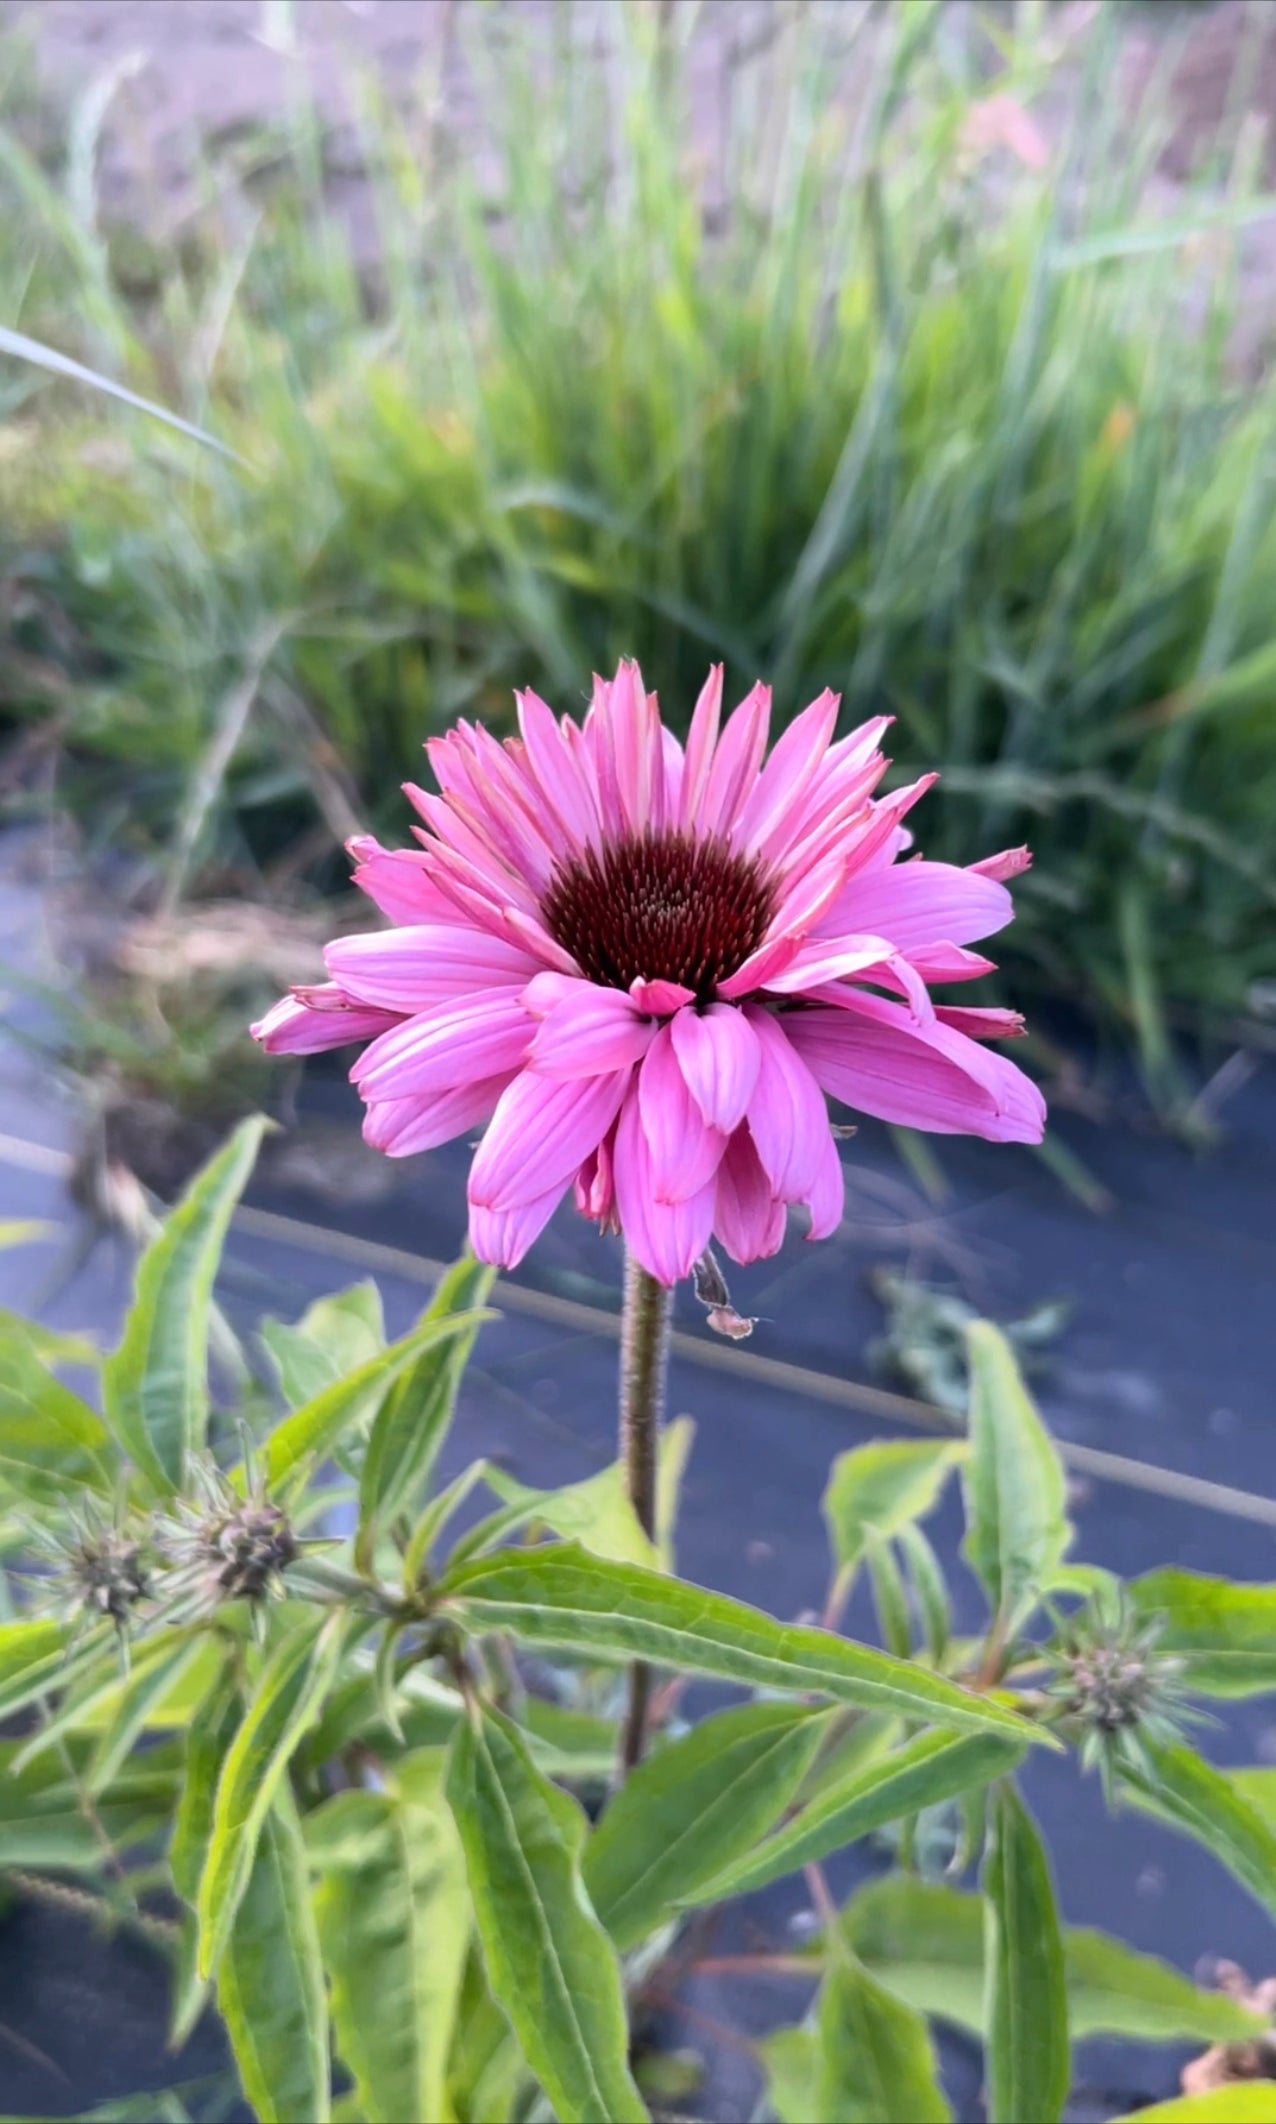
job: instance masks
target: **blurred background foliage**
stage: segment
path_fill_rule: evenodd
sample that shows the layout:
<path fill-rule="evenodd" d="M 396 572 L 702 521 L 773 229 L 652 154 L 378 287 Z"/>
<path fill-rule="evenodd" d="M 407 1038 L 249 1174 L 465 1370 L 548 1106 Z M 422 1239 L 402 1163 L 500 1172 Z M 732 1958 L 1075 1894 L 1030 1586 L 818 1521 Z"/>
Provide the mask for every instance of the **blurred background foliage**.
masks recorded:
<path fill-rule="evenodd" d="M 1003 952 L 1002 994 L 1070 999 L 1110 1045 L 1131 1049 L 1164 1117 L 1190 1108 L 1180 1037 L 1263 1036 L 1276 1004 L 1276 388 L 1245 270 L 1247 234 L 1271 214 L 1261 132 L 1237 120 L 1255 42 L 1276 26 L 1255 7 L 1222 123 L 1196 142 L 1185 182 L 1165 180 L 1175 31 L 1136 96 L 1121 56 L 1131 10 L 1092 9 L 1080 35 L 1048 7 L 781 5 L 706 78 L 703 10 L 635 5 L 459 8 L 419 81 L 352 79 L 342 122 L 320 113 L 297 56 L 291 101 L 274 126 L 208 146 L 183 212 L 107 213 L 97 177 L 124 70 L 96 82 L 66 114 L 41 101 L 21 39 L 4 40 L 0 127 L 0 319 L 200 423 L 235 453 L 222 457 L 81 389 L 10 361 L 0 367 L 0 802 L 19 809 L 53 784 L 94 848 L 134 851 L 162 914 L 191 894 L 259 891 L 273 903 L 345 875 L 334 842 L 360 826 L 406 837 L 400 780 L 421 775 L 420 742 L 460 713 L 507 727 L 516 683 L 578 710 L 592 669 L 634 652 L 678 725 L 715 657 L 736 690 L 769 677 L 781 722 L 826 684 L 842 691 L 844 725 L 890 712 L 896 777 L 944 770 L 916 823 L 927 853 L 963 860 L 1027 838 L 1036 851 Z"/>

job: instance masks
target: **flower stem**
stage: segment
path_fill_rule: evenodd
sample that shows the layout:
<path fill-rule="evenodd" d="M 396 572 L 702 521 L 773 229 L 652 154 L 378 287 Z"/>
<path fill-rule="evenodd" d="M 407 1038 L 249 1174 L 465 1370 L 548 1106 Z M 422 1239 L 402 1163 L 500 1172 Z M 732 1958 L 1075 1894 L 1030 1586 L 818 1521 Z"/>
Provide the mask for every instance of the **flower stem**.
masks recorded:
<path fill-rule="evenodd" d="M 641 1527 L 650 1538 L 655 1539 L 658 1445 L 664 1402 L 672 1294 L 627 1254 L 621 1356 L 620 1397 L 620 1452 L 629 1497 Z M 617 1775 L 619 1784 L 643 1756 L 652 1674 L 648 1663 L 635 1660 L 629 1672 L 627 1708 L 622 1728 Z"/>

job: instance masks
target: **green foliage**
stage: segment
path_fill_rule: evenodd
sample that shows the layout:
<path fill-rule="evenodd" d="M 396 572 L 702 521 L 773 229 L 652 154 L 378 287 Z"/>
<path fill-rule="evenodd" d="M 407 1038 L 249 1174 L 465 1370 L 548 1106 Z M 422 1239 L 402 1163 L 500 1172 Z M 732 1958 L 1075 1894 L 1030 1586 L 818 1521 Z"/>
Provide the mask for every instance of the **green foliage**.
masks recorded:
<path fill-rule="evenodd" d="M 485 1320 L 490 1274 L 468 1258 L 448 1272 L 417 1324 L 389 1345 L 371 1285 L 318 1300 L 297 1323 L 268 1323 L 227 1372 L 243 1406 L 210 1408 L 207 1325 L 227 1221 L 251 1160 L 254 1124 L 200 1174 L 143 1256 L 119 1348 L 110 1354 L 0 1314 L 0 1511 L 39 1512 L 38 1541 L 12 1572 L 14 1614 L 0 1624 L 0 1718 L 22 1721 L 0 1748 L 0 1849 L 21 1890 L 32 1871 L 73 1879 L 107 1921 L 139 1926 L 171 1956 L 171 2040 L 179 2046 L 211 2001 L 224 2023 L 244 2097 L 259 2118 L 505 2124 L 645 2116 L 632 2029 L 679 1965 L 667 1955 L 688 1913 L 808 1871 L 822 1926 L 792 1958 L 817 1993 L 809 2016 L 760 2046 L 780 2124 L 945 2118 L 928 2023 L 951 2021 L 983 2040 L 992 2118 L 1058 2117 L 1067 2090 L 1070 2035 L 1245 2043 L 1261 2026 L 1242 2005 L 1059 1915 L 1047 1855 L 1010 1779 L 1035 1743 L 1088 1760 L 1087 1739 L 1105 1719 L 1130 1743 L 1105 1758 L 1107 1791 L 1201 1842 L 1273 1911 L 1276 1858 L 1272 1772 L 1213 1769 L 1165 1724 L 1166 1690 L 1238 1695 L 1269 1687 L 1269 1591 L 1166 1570 L 1125 1589 L 1111 1573 L 1061 1562 L 1068 1535 L 1056 1452 L 995 1329 L 971 1328 L 973 1402 L 968 1443 L 876 1444 L 838 1458 L 825 1497 L 831 1552 L 825 1627 L 786 1623 L 673 1574 L 674 1510 L 691 1427 L 668 1434 L 658 1544 L 641 1535 L 617 1467 L 544 1491 L 479 1459 L 444 1481 L 466 1359 Z M 944 1569 L 918 1524 L 959 1464 L 987 1614 L 976 1636 L 953 1631 Z M 659 1670 L 647 1757 L 616 1786 L 620 1668 L 636 1658 Z M 903 1863 L 834 1909 L 820 1865 L 864 1837 L 889 1838 Z M 835 1625 L 851 1572 L 870 1573 L 888 1651 L 853 1643 Z M 743 1698 L 682 1725 L 682 1683 L 699 1676 Z M 111 1424 L 58 1378 L 69 1361 L 96 1370 Z M 1071 1609 L 1029 1641 L 1024 1630 L 1042 1596 Z M 145 1897 L 163 1880 L 184 1914 L 157 1922 Z M 952 1885 L 979 1867 L 979 1894 Z"/>
<path fill-rule="evenodd" d="M 921 827 L 930 852 L 967 861 L 995 838 L 1037 846 L 1007 947 L 1019 991 L 1068 988 L 1137 1047 L 1154 1096 L 1181 1111 L 1170 1032 L 1257 1008 L 1273 975 L 1272 496 L 1275 385 L 1235 361 L 1238 244 L 1261 212 L 1241 131 L 1219 139 L 1171 220 L 1142 204 L 1162 138 L 1160 111 L 1116 115 L 1123 8 L 1100 14 L 1080 73 L 1045 10 L 998 29 L 995 82 L 980 10 L 887 9 L 867 36 L 849 9 L 780 11 L 771 37 L 723 68 L 713 147 L 704 149 L 697 26 L 681 11 L 601 10 L 602 55 L 460 9 L 453 34 L 479 88 L 482 152 L 461 151 L 434 94 L 359 84 L 339 152 L 367 166 L 376 268 L 354 249 L 318 115 L 299 92 L 252 153 L 238 142 L 211 160 L 179 250 L 123 273 L 124 237 L 106 243 L 75 127 L 40 160 L 14 121 L 0 133 L 0 296 L 37 336 L 214 433 L 246 466 L 9 360 L 0 571 L 18 593 L 0 704 L 14 726 L 55 714 L 81 766 L 85 817 L 161 848 L 173 877 L 256 859 L 323 821 L 332 842 L 356 819 L 403 831 L 397 788 L 427 733 L 463 712 L 506 723 L 513 684 L 534 683 L 568 707 L 620 650 L 644 656 L 673 718 L 685 718 L 710 657 L 725 657 L 732 687 L 770 675 L 785 718 L 827 683 L 843 690 L 846 722 L 893 712 L 899 768 L 945 767 Z M 988 140 L 989 96 L 1068 119 L 1042 169 Z M 848 66 L 862 122 L 846 123 Z"/>

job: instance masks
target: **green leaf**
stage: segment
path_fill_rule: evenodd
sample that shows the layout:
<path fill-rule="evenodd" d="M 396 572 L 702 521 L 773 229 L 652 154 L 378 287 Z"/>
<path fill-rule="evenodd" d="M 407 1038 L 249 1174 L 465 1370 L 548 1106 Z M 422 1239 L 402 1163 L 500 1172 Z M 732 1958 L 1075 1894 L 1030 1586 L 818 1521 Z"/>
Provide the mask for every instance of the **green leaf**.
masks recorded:
<path fill-rule="evenodd" d="M 175 414 L 50 347 L 10 328 L 0 326 L 0 352 L 29 362 L 45 370 L 87 385 L 96 390 L 114 397 L 237 463 L 245 462 L 217 439 Z"/>
<path fill-rule="evenodd" d="M 951 2113 L 937 2083 L 935 2061 L 928 2030 L 922 2017 L 878 1982 L 844 1948 L 834 1952 L 816 2007 L 816 2064 L 812 2116 L 825 2124 L 945 2124 Z M 1024 2111 L 1021 2119 L 1035 2119 L 1035 2112 Z"/>
<path fill-rule="evenodd" d="M 532 2085 L 508 2021 L 491 1996 L 477 1944 L 473 1945 L 467 1959 L 448 2073 L 448 2095 L 452 2112 L 467 2124 L 480 2119 L 483 2124 L 509 2124 L 519 2105 L 520 2095 Z"/>
<path fill-rule="evenodd" d="M 781 2124 L 812 2124 L 817 2115 L 817 2082 L 820 2064 L 818 2042 L 815 2029 L 804 2026 L 780 2027 L 758 2043 L 757 2048 L 767 2073 L 767 2092 L 770 2105 Z"/>
<path fill-rule="evenodd" d="M 175 1818 L 169 1856 L 170 1869 L 176 1891 L 188 1904 L 195 1905 L 211 1836 L 216 1789 L 226 1757 L 240 1725 L 243 1710 L 241 1692 L 228 1660 L 190 1723 L 187 1733 L 185 1771 L 181 1798 Z"/>
<path fill-rule="evenodd" d="M 1166 1623 L 1156 1649 L 1184 1660 L 1183 1682 L 1195 1693 L 1224 1698 L 1236 1698 L 1276 1690 L 1276 1585 L 1237 1583 L 1168 1566 L 1130 1582 L 1129 1591 L 1139 1615 L 1147 1620 L 1162 1615 Z"/>
<path fill-rule="evenodd" d="M 361 2108 L 371 2124 L 400 2124 L 402 2120 L 447 2118 L 446 2073 L 470 1937 L 469 1903 L 463 1854 L 441 1787 L 443 1753 L 433 1750 L 404 1758 L 394 1769 L 387 1792 L 345 1792 L 325 1804 L 307 1822 L 306 1839 L 311 1862 L 321 1868 L 316 1903 L 323 1956 L 332 1989 L 332 2008 L 339 2053 L 355 2078 Z"/>
<path fill-rule="evenodd" d="M 873 1534 L 888 1539 L 935 1507 L 950 1473 L 966 1449 L 959 1441 L 923 1441 L 873 1444 L 840 1454 L 833 1462 L 822 1504 L 835 1563 L 842 1569 L 858 1561 Z"/>
<path fill-rule="evenodd" d="M 995 1735 L 978 1734 L 954 1738 L 949 1732 L 924 1731 L 885 1758 L 854 1766 L 845 1779 L 826 1787 L 777 1832 L 714 1877 L 706 1877 L 703 1894 L 686 1900 L 715 1901 L 752 1891 L 924 1807 L 935 1805 L 1009 1772 L 1022 1756 L 1024 1747 Z"/>
<path fill-rule="evenodd" d="M 360 1517 L 365 1543 L 375 1525 L 388 1523 L 411 1506 L 429 1478 L 450 1426 L 461 1381 L 476 1339 L 496 1271 L 466 1256 L 446 1273 L 421 1319 L 422 1327 L 462 1316 L 467 1325 L 449 1340 L 425 1347 L 416 1363 L 402 1373 L 381 1407 L 370 1437 L 360 1485 Z"/>
<path fill-rule="evenodd" d="M 122 1676 L 118 1642 L 113 1631 L 83 1640 L 55 1666 L 57 1671 L 38 1688 L 32 1686 L 35 1676 L 29 1676 L 24 1694 L 28 1701 L 39 1695 L 57 1694 L 58 1702 L 21 1744 L 17 1762 L 21 1767 L 60 1745 L 66 1736 L 113 1717 L 125 1692 L 169 1652 L 172 1643 L 163 1639 L 140 1640 L 132 1648 L 129 1678 Z M 183 1638 L 193 1634 L 183 1630 Z"/>
<path fill-rule="evenodd" d="M 419 1323 L 407 1335 L 319 1392 L 315 1397 L 280 1422 L 266 1440 L 260 1454 L 268 1487 L 276 1487 L 305 1460 L 326 1458 L 348 1426 L 377 1409 L 400 1375 L 426 1352 L 465 1334 L 489 1314 L 463 1314 Z"/>
<path fill-rule="evenodd" d="M 0 1318 L 0 1481 L 29 1502 L 43 1506 L 61 1502 L 78 1486 L 109 1494 L 113 1480 L 103 1451 L 109 1444 L 109 1432 L 93 1410 L 45 1366 L 37 1338 L 16 1318 L 4 1316 Z"/>
<path fill-rule="evenodd" d="M 819 1693 L 872 1708 L 895 1709 L 916 1720 L 1043 1740 L 1045 1734 L 998 1704 L 920 1668 L 814 1628 L 785 1625 L 740 1602 L 636 1566 L 608 1562 L 570 1543 L 482 1558 L 447 1573 L 439 1585 L 440 1603 L 474 1631 L 508 1630 L 526 1642 L 649 1660 L 757 1687 Z"/>
<path fill-rule="evenodd" d="M 1065 1514 L 1065 1483 L 1062 1462 L 1025 1389 L 1011 1348 L 995 1326 L 980 1320 L 966 1330 L 971 1376 L 969 1427 L 971 1448 L 965 1467 L 968 1529 L 964 1553 L 987 1590 L 1004 1636 L 1010 1636 L 1032 1611 L 1038 1592 L 1061 1561 L 1072 1536 Z"/>
<path fill-rule="evenodd" d="M 49 1689 L 61 1685 L 68 1662 L 66 1630 L 62 1624 L 48 1619 L 24 1619 L 0 1624 L 0 1718 L 6 1718 Z M 92 1652 L 100 1651 L 106 1640 L 100 1632 L 92 1640 Z"/>
<path fill-rule="evenodd" d="M 262 2124 L 326 2124 L 330 2111 L 330 2070 L 324 1973 L 309 1888 L 305 1849 L 291 1792 L 284 1783 L 264 1812 L 248 1871 L 218 1966 L 217 1993 L 245 2095 Z"/>
<path fill-rule="evenodd" d="M 989 2124 L 1058 2124 L 1070 2083 L 1069 2025 L 1063 1944 L 1046 1855 L 1030 1815 L 1009 1783 L 995 1789 L 989 1810 L 990 1840 L 984 1875 L 985 1991 L 985 2042 Z"/>
<path fill-rule="evenodd" d="M 449 1568 L 487 1550 L 509 1534 L 527 1526 L 543 1527 L 565 1540 L 574 1540 L 596 1557 L 659 1568 L 659 1551 L 642 1530 L 627 1494 L 623 1467 L 617 1462 L 578 1482 L 554 1491 L 542 1491 L 524 1486 L 490 1463 L 484 1468 L 484 1481 L 506 1501 L 505 1508 L 479 1523 L 457 1542 L 449 1560 Z"/>
<path fill-rule="evenodd" d="M 207 1355 L 212 1290 L 230 1217 L 255 1160 L 267 1121 L 256 1115 L 242 1122 L 226 1145 L 195 1178 L 139 1261 L 134 1296 L 119 1347 L 104 1360 L 102 1379 L 105 1419 L 149 1490 L 161 1497 L 174 1493 L 183 1483 L 188 1456 L 204 1446 L 208 1418 Z"/>
<path fill-rule="evenodd" d="M 299 1408 L 355 1368 L 376 1356 L 386 1346 L 380 1293 L 375 1283 L 369 1280 L 338 1293 L 325 1295 L 312 1303 L 300 1320 L 292 1324 L 267 1319 L 260 1328 L 261 1340 L 273 1360 L 284 1399 L 290 1408 Z"/>
<path fill-rule="evenodd" d="M 681 1414 L 662 1426 L 659 1440 L 656 1500 L 656 1540 L 662 1568 L 671 1573 L 675 1567 L 675 1538 L 683 1478 L 695 1439 L 696 1423 L 689 1417 Z"/>
<path fill-rule="evenodd" d="M 1122 1765 L 1122 1783 L 1149 1810 L 1202 1843 L 1276 1917 L 1276 1831 L 1230 1779 L 1185 1745 L 1160 1746 L 1144 1741 L 1143 1752 L 1149 1766 L 1146 1776 Z"/>
<path fill-rule="evenodd" d="M 579 1872 L 586 1820 L 577 1804 L 537 1772 L 516 1729 L 496 1713 L 485 1713 L 479 1721 L 463 1720 L 453 1744 L 446 1788 L 465 1852 L 474 1913 L 492 1993 L 508 2016 L 524 2054 L 563 2124 L 641 2124 L 647 2115 L 629 2070 L 627 2022 L 616 1954 L 591 1908 Z"/>
<path fill-rule="evenodd" d="M 622 1951 L 650 1935 L 678 1905 L 701 1900 L 697 1892 L 768 1830 L 788 1803 L 812 1761 L 828 1719 L 804 1706 L 756 1702 L 712 1716 L 640 1764 L 610 1801 L 586 1848 L 583 1873 L 596 1913 Z"/>
<path fill-rule="evenodd" d="M 871 1971 L 916 2009 L 979 2035 L 983 2028 L 983 1907 L 981 1897 L 897 1872 L 866 1885 L 845 1906 L 841 1919 L 850 1944 Z M 1198 1988 L 1178 1970 L 1096 1930 L 1068 1927 L 1063 1936 L 1070 2030 L 1075 2041 L 1102 2034 L 1142 2041 L 1198 2040 L 1219 2043 L 1254 2037 L 1262 2020 L 1222 1993 Z"/>
<path fill-rule="evenodd" d="M 318 1631 L 310 1617 L 281 1642 L 264 1667 L 243 1722 L 225 1758 L 217 1787 L 207 1854 L 196 1900 L 200 1929 L 200 1973 L 207 1976 L 215 1969 L 251 1870 L 257 1838 L 301 1736 L 317 1716 L 331 1684 L 342 1646 L 347 1618 L 334 1613 Z"/>
<path fill-rule="evenodd" d="M 112 1783 L 139 1737 L 152 1721 L 153 1716 L 183 1676 L 208 1653 L 207 1643 L 200 1636 L 179 1642 L 165 1654 L 161 1639 L 158 1656 L 150 1664 L 131 1674 L 115 1710 L 98 1739 L 86 1769 L 84 1783 L 89 1794 L 99 1798 Z"/>
<path fill-rule="evenodd" d="M 172 1812 L 180 1785 L 179 1767 L 171 1750 L 151 1749 L 143 1769 L 126 1772 L 93 1810 L 93 1820 L 85 1810 L 82 1783 L 84 1747 L 68 1743 L 65 1758 L 43 1758 L 20 1769 L 16 1762 L 20 1742 L 0 1743 L 0 1848 L 6 1865 L 43 1869 L 100 1871 L 104 1857 L 103 1832 L 111 1848 L 120 1853 L 143 1838 L 159 1839 Z"/>
<path fill-rule="evenodd" d="M 1202 2093 L 1157 2103 L 1115 2120 L 1115 2124 L 1276 2124 L 1276 2081 L 1264 2080 L 1238 2080 Z"/>

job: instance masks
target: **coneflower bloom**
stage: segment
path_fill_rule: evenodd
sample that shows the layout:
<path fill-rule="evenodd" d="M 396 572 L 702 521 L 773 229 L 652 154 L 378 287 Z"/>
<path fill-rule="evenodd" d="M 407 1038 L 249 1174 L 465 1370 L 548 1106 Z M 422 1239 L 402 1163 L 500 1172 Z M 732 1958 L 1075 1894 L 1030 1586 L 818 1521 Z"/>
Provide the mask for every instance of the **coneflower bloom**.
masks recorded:
<path fill-rule="evenodd" d="M 1044 1101 L 1028 1077 L 982 1043 L 1023 1030 L 1014 1012 L 933 1003 L 927 985 L 971 979 L 991 969 L 969 946 L 1010 921 L 1013 906 L 1004 882 L 1029 860 L 1021 849 L 966 868 L 901 855 L 911 840 L 901 821 L 935 777 L 876 798 L 885 717 L 833 741 L 839 699 L 826 691 L 797 717 L 766 758 L 771 692 L 759 684 L 722 724 L 722 670 L 713 670 L 696 704 L 685 749 L 663 725 L 632 661 L 599 681 L 583 723 L 557 718 L 534 692 L 518 695 L 520 735 L 501 742 L 481 726 L 460 725 L 426 745 L 440 793 L 408 786 L 420 849 L 388 851 L 362 835 L 350 843 L 355 879 L 395 927 L 336 940 L 326 950 L 329 984 L 295 990 L 253 1029 L 268 1051 L 302 1053 L 368 1040 L 351 1074 L 366 1104 L 365 1139 L 392 1156 L 422 1151 L 487 1124 L 469 1173 L 470 1241 L 479 1258 L 511 1267 L 522 1258 L 570 1187 L 581 1212 L 622 1234 L 639 1262 L 666 1285 L 688 1274 L 713 1237 L 740 1263 L 777 1251 L 790 1205 L 805 1205 L 811 1238 L 832 1233 L 843 1214 L 843 1174 L 825 1095 L 855 1111 L 926 1130 L 1030 1143 L 1043 1135 Z"/>

